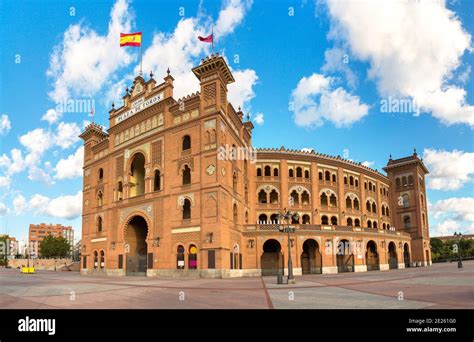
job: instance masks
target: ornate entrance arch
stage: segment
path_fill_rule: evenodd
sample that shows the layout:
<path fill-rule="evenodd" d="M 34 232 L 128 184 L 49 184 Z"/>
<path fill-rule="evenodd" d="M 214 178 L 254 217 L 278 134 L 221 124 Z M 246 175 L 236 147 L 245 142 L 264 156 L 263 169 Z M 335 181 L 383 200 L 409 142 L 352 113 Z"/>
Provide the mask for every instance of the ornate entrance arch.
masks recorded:
<path fill-rule="evenodd" d="M 322 274 L 322 256 L 320 251 L 318 243 L 313 239 L 307 239 L 303 244 L 303 251 L 301 255 L 301 260 L 302 274 Z"/>
<path fill-rule="evenodd" d="M 281 251 L 281 245 L 277 240 L 273 239 L 269 239 L 264 243 L 263 248 L 263 253 L 261 257 L 261 264 L 262 276 L 268 276 L 280 274 L 283 274 L 283 257 Z"/>
<path fill-rule="evenodd" d="M 149 226 L 147 221 L 142 215 L 134 215 L 126 222 L 124 230 L 124 235 L 126 259 L 126 275 L 146 275 L 147 265 L 147 254 L 148 248 L 146 239 L 148 234 Z"/>

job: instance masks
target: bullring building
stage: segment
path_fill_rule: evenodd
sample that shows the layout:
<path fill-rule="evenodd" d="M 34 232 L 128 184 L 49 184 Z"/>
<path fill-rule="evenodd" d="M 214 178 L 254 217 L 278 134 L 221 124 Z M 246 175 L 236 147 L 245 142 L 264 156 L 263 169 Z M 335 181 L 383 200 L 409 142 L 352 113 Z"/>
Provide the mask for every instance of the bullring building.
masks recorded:
<path fill-rule="evenodd" d="M 416 153 L 399 159 L 389 159 L 384 174 L 355 162 L 324 154 L 276 148 L 252 149 L 252 123 L 228 102 L 227 85 L 235 81 L 224 59 L 216 54 L 203 59 L 192 71 L 200 82 L 200 91 L 180 99 L 173 98 L 173 78 L 169 71 L 160 84 L 153 78 L 135 77 L 132 88 L 126 90 L 121 108 L 111 107 L 107 132 L 92 122 L 80 136 L 84 141 L 84 159 L 81 269 L 83 274 L 98 273 L 122 275 L 221 277 L 255 276 L 287 273 L 288 245 L 291 252 L 294 274 L 357 272 L 431 265 L 425 179 L 428 171 Z M 280 215 L 286 209 L 299 213 L 286 222 Z M 281 233 L 279 228 L 287 225 L 295 228 L 292 234 Z"/>

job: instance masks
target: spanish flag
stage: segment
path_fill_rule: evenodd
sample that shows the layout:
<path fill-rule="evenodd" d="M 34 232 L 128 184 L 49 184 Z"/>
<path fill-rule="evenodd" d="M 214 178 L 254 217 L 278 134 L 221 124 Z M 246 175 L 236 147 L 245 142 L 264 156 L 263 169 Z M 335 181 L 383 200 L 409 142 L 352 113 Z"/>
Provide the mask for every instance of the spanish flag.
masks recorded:
<path fill-rule="evenodd" d="M 131 33 L 127 34 L 123 33 L 120 34 L 120 45 L 121 47 L 126 46 L 141 46 L 142 34 L 142 32 L 137 32 L 135 33 Z"/>

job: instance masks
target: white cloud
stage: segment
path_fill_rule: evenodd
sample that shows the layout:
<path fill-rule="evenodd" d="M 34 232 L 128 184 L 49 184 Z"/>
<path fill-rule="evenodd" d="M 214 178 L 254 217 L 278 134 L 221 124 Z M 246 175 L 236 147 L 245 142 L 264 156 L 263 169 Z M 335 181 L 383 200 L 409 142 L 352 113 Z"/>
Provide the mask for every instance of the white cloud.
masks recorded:
<path fill-rule="evenodd" d="M 376 81 L 379 93 L 384 97 L 391 96 L 412 98 L 422 110 L 428 112 L 446 124 L 466 123 L 474 127 L 474 106 L 466 104 L 466 90 L 450 83 L 461 62 L 461 58 L 466 51 L 472 51 L 471 36 L 464 30 L 458 17 L 451 11 L 446 8 L 444 2 L 434 1 L 424 1 L 416 2 L 392 0 L 381 1 L 377 0 L 357 1 L 350 2 L 333 0 L 327 0 L 332 25 L 329 36 L 349 48 L 355 58 L 370 63 L 369 77 Z"/>
<path fill-rule="evenodd" d="M 335 47 L 325 51 L 325 63 L 321 69 L 324 73 L 328 73 L 339 72 L 345 75 L 348 84 L 351 88 L 355 88 L 357 84 L 357 78 L 353 71 L 349 67 L 349 57 L 347 53 L 342 49 Z"/>
<path fill-rule="evenodd" d="M 55 182 L 51 180 L 51 175 L 47 172 L 47 168 L 38 167 L 37 165 L 30 165 L 28 172 L 28 178 L 32 181 L 40 181 L 46 184 L 54 184 Z"/>
<path fill-rule="evenodd" d="M 74 154 L 69 155 L 66 159 L 62 159 L 57 162 L 55 169 L 56 173 L 54 177 L 58 179 L 73 179 L 82 176 L 82 172 L 84 151 L 84 147 L 80 146 Z"/>
<path fill-rule="evenodd" d="M 253 1 L 249 0 L 227 0 L 219 14 L 218 18 L 215 25 L 215 36 L 218 41 L 220 37 L 224 36 L 233 32 L 238 24 L 244 19 L 245 13 L 252 5 Z"/>
<path fill-rule="evenodd" d="M 44 121 L 46 121 L 50 124 L 57 122 L 62 115 L 62 113 L 54 109 L 50 109 L 42 116 L 41 120 Z"/>
<path fill-rule="evenodd" d="M 129 10 L 128 0 L 117 0 L 111 11 L 107 34 L 102 36 L 87 26 L 80 24 L 71 25 L 65 32 L 62 43 L 56 47 L 50 58 L 50 63 L 47 75 L 53 79 L 53 89 L 49 94 L 50 98 L 57 103 L 72 96 L 92 96 L 101 89 L 105 82 L 110 79 L 117 70 L 130 64 L 132 60 L 131 50 L 119 46 L 120 32 L 131 32 L 133 15 Z"/>
<path fill-rule="evenodd" d="M 25 197 L 20 194 L 15 197 L 13 201 L 13 206 L 15 214 L 19 215 L 23 213 L 27 208 L 27 202 L 25 198 Z"/>
<path fill-rule="evenodd" d="M 365 161 L 361 163 L 363 165 L 370 168 L 374 165 L 374 162 L 372 161 Z"/>
<path fill-rule="evenodd" d="M 79 140 L 79 136 L 81 132 L 81 128 L 74 122 L 70 123 L 61 122 L 57 127 L 56 136 L 56 144 L 63 149 L 69 148 L 71 146 Z"/>
<path fill-rule="evenodd" d="M 8 209 L 4 204 L 0 202 L 0 216 L 3 216 L 7 214 L 8 213 Z"/>
<path fill-rule="evenodd" d="M 461 226 L 459 222 L 451 219 L 447 219 L 433 227 L 430 228 L 430 234 L 432 237 L 449 236 L 454 234 L 454 232 L 458 232 Z"/>
<path fill-rule="evenodd" d="M 438 201 L 434 204 L 429 204 L 429 209 L 431 213 L 435 219 L 449 218 L 460 221 L 469 221 L 474 222 L 474 198 L 468 197 L 462 198 L 450 198 Z"/>
<path fill-rule="evenodd" d="M 465 152 L 456 150 L 450 152 L 445 150 L 425 149 L 423 155 L 423 160 L 430 172 L 427 177 L 428 181 L 427 187 L 431 189 L 448 191 L 451 190 L 458 190 L 466 184 L 472 181 L 472 179 L 470 175 L 474 173 L 474 153 Z"/>
<path fill-rule="evenodd" d="M 239 71 L 233 71 L 235 82 L 228 85 L 228 98 L 236 110 L 239 106 L 245 111 L 249 111 L 248 104 L 255 96 L 255 93 L 253 89 L 254 85 L 258 82 L 258 77 L 255 71 L 250 69 L 247 69 Z"/>
<path fill-rule="evenodd" d="M 294 118 L 297 125 L 308 127 L 317 127 L 323 125 L 325 120 L 330 121 L 337 127 L 349 126 L 363 117 L 368 114 L 369 106 L 360 102 L 359 97 L 350 94 L 340 87 L 334 89 L 335 78 L 325 76 L 314 72 L 310 77 L 303 77 L 299 82 L 297 86 L 292 93 L 291 100 L 294 106 Z"/>
<path fill-rule="evenodd" d="M 4 114 L 3 113 L 0 119 L 0 135 L 5 135 L 10 131 L 11 127 L 11 123 L 9 119 L 8 115 Z"/>
<path fill-rule="evenodd" d="M 11 178 L 8 176 L 0 176 L 0 188 L 8 188 L 10 186 L 11 182 Z"/>
<path fill-rule="evenodd" d="M 302 147 L 301 152 L 309 153 L 312 153 L 314 150 L 314 148 L 310 148 L 306 147 L 304 148 L 303 149 Z"/>
<path fill-rule="evenodd" d="M 51 199 L 43 195 L 37 194 L 32 197 L 29 202 L 30 206 L 34 209 L 37 214 L 58 218 L 73 219 L 81 215 L 82 209 L 82 191 L 78 191 L 75 195 L 67 195 L 61 196 Z"/>
<path fill-rule="evenodd" d="M 20 137 L 20 142 L 28 151 L 32 153 L 35 159 L 40 157 L 44 152 L 52 146 L 53 139 L 50 133 L 41 128 L 37 128 L 32 130 Z"/>
<path fill-rule="evenodd" d="M 259 126 L 263 125 L 264 121 L 264 117 L 263 113 L 258 112 L 255 116 L 253 120 L 256 124 L 261 125 Z"/>

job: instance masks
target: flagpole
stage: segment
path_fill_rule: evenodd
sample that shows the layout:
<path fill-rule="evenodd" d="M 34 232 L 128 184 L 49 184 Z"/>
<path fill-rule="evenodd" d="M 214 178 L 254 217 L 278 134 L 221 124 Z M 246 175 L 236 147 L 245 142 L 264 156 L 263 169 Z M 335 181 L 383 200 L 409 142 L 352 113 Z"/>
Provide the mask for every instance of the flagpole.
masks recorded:
<path fill-rule="evenodd" d="M 213 26 L 212 24 L 211 29 L 212 44 L 212 51 L 214 54 L 214 39 L 213 30 Z"/>
<path fill-rule="evenodd" d="M 140 47 L 140 75 L 141 77 L 143 73 L 142 72 L 142 38 L 141 36 Z"/>

